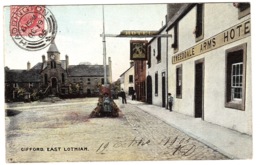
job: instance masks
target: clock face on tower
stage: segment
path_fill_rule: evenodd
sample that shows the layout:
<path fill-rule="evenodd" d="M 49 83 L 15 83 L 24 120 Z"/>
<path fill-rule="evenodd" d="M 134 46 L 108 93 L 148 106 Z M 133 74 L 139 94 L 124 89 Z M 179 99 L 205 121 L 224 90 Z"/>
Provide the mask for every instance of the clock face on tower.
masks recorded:
<path fill-rule="evenodd" d="M 49 57 L 53 60 L 55 57 L 56 56 L 52 55 Z"/>

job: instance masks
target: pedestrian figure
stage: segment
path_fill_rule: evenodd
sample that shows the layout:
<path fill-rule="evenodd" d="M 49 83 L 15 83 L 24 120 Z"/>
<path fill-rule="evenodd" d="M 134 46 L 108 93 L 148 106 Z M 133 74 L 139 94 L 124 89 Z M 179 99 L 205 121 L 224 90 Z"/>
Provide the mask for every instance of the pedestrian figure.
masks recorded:
<path fill-rule="evenodd" d="M 126 97 L 126 95 L 123 89 L 121 91 L 122 102 L 123 104 L 127 104 Z"/>
<path fill-rule="evenodd" d="M 172 111 L 173 101 L 173 96 L 172 98 L 171 93 L 168 93 L 168 103 L 170 111 L 171 112 Z"/>
<path fill-rule="evenodd" d="M 132 100 L 135 100 L 135 90 L 133 88 L 132 93 Z"/>

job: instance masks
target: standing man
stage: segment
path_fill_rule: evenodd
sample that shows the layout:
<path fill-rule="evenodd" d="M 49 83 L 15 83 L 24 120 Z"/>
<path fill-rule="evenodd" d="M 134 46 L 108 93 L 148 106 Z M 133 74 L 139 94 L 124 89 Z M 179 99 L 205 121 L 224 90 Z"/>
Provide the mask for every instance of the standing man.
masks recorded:
<path fill-rule="evenodd" d="M 123 104 L 127 104 L 126 97 L 126 95 L 123 89 L 121 91 L 122 102 Z"/>
<path fill-rule="evenodd" d="M 173 100 L 173 96 L 172 98 L 171 93 L 168 93 L 168 103 L 170 111 L 171 112 L 172 112 Z"/>

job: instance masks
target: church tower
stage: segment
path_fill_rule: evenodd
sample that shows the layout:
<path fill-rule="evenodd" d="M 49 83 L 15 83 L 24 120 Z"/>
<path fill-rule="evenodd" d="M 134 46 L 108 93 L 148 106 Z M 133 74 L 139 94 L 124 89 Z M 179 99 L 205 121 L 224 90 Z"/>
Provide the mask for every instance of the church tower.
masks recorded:
<path fill-rule="evenodd" d="M 54 40 L 52 40 L 52 41 L 49 48 L 47 52 L 48 57 L 48 61 L 54 60 L 55 61 L 59 63 L 60 61 L 60 52 L 58 50 Z"/>
<path fill-rule="evenodd" d="M 66 69 L 62 67 L 64 64 L 63 65 L 61 64 L 66 62 L 64 60 L 60 60 L 60 53 L 56 45 L 54 39 L 51 43 L 47 52 L 47 61 L 45 61 L 45 57 L 43 57 L 43 62 L 44 66 L 42 72 L 41 72 L 43 80 L 43 84 L 44 84 L 46 88 L 48 87 L 50 91 L 50 94 L 55 95 L 59 94 L 61 91 L 62 85 L 63 87 L 66 83 L 67 74 Z"/>

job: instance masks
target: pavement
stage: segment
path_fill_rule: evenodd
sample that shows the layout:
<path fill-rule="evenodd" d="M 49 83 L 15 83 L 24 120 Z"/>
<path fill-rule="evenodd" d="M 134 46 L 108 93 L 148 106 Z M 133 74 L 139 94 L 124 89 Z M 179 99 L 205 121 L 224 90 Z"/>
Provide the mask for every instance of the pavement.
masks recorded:
<path fill-rule="evenodd" d="M 160 119 L 170 125 L 176 128 L 190 136 L 200 141 L 215 150 L 218 151 L 227 156 L 231 159 L 252 159 L 253 154 L 252 143 L 252 136 L 238 132 L 228 128 L 211 123 L 205 121 L 199 118 L 195 118 L 187 115 L 172 111 L 172 112 L 162 107 L 156 106 L 157 105 L 152 105 L 137 101 L 128 99 L 126 103 L 135 104 L 139 108 L 148 113 Z"/>

